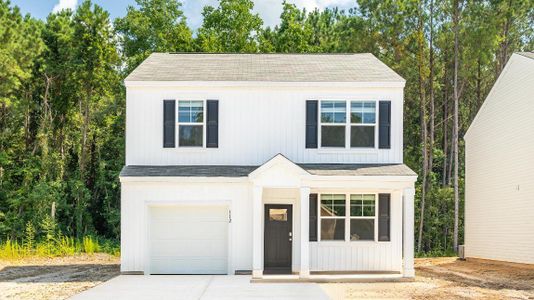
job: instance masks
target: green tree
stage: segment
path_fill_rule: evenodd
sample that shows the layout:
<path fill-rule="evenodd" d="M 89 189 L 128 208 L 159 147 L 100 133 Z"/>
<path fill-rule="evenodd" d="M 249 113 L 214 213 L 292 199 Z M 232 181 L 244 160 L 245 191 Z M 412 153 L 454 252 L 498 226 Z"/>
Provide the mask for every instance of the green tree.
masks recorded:
<path fill-rule="evenodd" d="M 204 19 L 202 25 L 198 31 L 197 42 L 199 49 L 206 52 L 254 53 L 258 51 L 258 40 L 257 36 L 261 29 L 263 22 L 260 17 L 252 12 L 253 6 L 253 1 L 249 0 L 220 0 L 218 8 L 210 6 L 204 7 L 202 14 Z"/>
<path fill-rule="evenodd" d="M 295 4 L 284 1 L 283 6 L 283 10 L 280 17 L 280 25 L 275 27 L 276 34 L 275 45 L 276 52 L 289 53 L 301 53 L 310 52 L 312 49 L 310 45 L 310 42 L 312 38 L 312 26 L 306 22 L 307 18 L 307 14 L 305 10 L 298 9 Z"/>
<path fill-rule="evenodd" d="M 73 76 L 77 84 L 77 96 L 79 100 L 79 122 L 80 128 L 78 150 L 78 162 L 77 177 L 79 182 L 74 184 L 75 213 L 76 234 L 79 239 L 84 232 L 84 216 L 86 212 L 88 188 L 86 185 L 88 177 L 88 166 L 94 149 L 91 144 L 95 142 L 98 131 L 92 123 L 95 111 L 102 109 L 109 102 L 113 100 L 113 90 L 119 83 L 117 70 L 118 71 L 119 58 L 116 46 L 116 39 L 109 18 L 109 14 L 97 5 L 93 5 L 90 0 L 86 0 L 78 8 L 74 17 L 73 49 L 74 53 Z"/>
<path fill-rule="evenodd" d="M 186 19 L 181 9 L 182 3 L 177 0 L 136 0 L 138 7 L 129 6 L 125 17 L 116 19 L 114 23 L 117 31 L 120 37 L 122 48 L 128 66 L 127 73 L 134 68 L 153 52 L 185 52 L 192 51 L 194 47 L 192 33 L 186 23 Z"/>

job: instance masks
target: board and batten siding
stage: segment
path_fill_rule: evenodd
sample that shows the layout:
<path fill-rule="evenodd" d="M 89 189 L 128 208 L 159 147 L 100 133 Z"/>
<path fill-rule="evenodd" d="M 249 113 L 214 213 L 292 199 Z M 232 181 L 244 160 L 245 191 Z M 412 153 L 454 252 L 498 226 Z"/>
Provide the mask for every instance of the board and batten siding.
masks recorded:
<path fill-rule="evenodd" d="M 252 270 L 252 234 L 252 187 L 248 181 L 222 182 L 192 182 L 186 179 L 182 181 L 165 181 L 165 179 L 147 182 L 138 179 L 134 181 L 122 181 L 121 189 L 121 272 L 148 272 L 150 268 L 149 264 L 150 254 L 149 220 L 151 207 L 171 206 L 178 210 L 181 205 L 211 205 L 224 206 L 231 210 L 231 221 L 228 225 L 228 274 L 234 274 L 235 270 Z M 391 193 L 391 242 L 357 241 L 330 241 L 310 242 L 310 271 L 335 271 L 339 270 L 364 271 L 402 271 L 402 189 L 395 183 L 383 182 L 377 192 Z M 264 188 L 263 203 L 293 204 L 293 229 L 294 237 L 292 259 L 294 272 L 298 272 L 300 268 L 300 204 L 298 198 L 298 189 L 274 189 Z M 353 192 L 369 192 L 368 189 L 354 189 Z M 312 192 L 321 192 L 320 188 Z"/>
<path fill-rule="evenodd" d="M 403 87 L 387 87 L 365 88 L 297 86 L 287 87 L 263 85 L 253 86 L 211 86 L 207 83 L 206 86 L 198 85 L 185 87 L 167 86 L 127 86 L 126 141 L 126 165 L 261 165 L 280 152 L 295 163 L 403 163 L 402 145 Z M 305 100 L 391 100 L 391 149 L 305 149 Z M 219 141 L 218 148 L 166 148 L 162 147 L 163 99 L 194 100 L 219 99 Z"/>
<path fill-rule="evenodd" d="M 238 182 L 210 183 L 176 182 L 162 182 L 121 182 L 121 272 L 131 272 L 148 271 L 148 258 L 149 244 L 148 227 L 149 207 L 153 206 L 202 205 L 210 205 L 225 206 L 232 211 L 232 222 L 228 224 L 229 243 L 228 256 L 229 266 L 228 270 L 229 274 L 233 274 L 235 270 L 250 270 L 252 265 L 252 218 L 250 212 L 252 208 L 250 189 L 248 183 Z"/>
<path fill-rule="evenodd" d="M 465 237 L 465 256 L 522 263 L 534 263 L 534 60 L 515 54 L 511 58 L 486 100 L 465 137 L 466 145 Z"/>
<path fill-rule="evenodd" d="M 402 237 L 402 196 L 401 192 L 393 192 L 391 196 L 390 226 L 391 230 L 390 235 L 391 240 L 387 242 L 369 241 L 332 241 L 310 242 L 310 271 L 391 271 L 402 272 L 402 246 L 403 242 Z M 377 218 L 374 222 L 378 222 Z"/>

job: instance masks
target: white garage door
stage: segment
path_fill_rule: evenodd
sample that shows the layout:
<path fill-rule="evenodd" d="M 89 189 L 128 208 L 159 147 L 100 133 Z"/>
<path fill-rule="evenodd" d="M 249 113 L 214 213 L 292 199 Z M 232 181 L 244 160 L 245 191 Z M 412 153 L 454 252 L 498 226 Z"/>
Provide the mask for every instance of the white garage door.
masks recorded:
<path fill-rule="evenodd" d="M 227 207 L 219 206 L 162 206 L 160 207 L 150 207 L 150 214 L 149 234 L 150 242 L 150 274 L 227 274 L 228 211 Z"/>

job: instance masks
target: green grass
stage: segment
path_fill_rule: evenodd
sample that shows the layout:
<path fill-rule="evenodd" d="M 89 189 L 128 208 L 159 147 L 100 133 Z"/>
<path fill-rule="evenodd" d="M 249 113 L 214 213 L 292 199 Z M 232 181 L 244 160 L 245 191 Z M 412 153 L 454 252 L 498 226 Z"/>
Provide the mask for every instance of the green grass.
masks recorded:
<path fill-rule="evenodd" d="M 41 241 L 33 241 L 29 242 L 24 240 L 23 241 L 11 240 L 8 239 L 4 241 L 0 240 L 0 259 L 18 259 L 35 256 L 42 257 L 46 257 L 69 256 L 84 253 L 88 254 L 101 253 L 105 253 L 116 256 L 120 256 L 120 244 L 116 241 L 108 240 L 87 236 L 80 240 L 70 237 L 61 236 L 57 238 L 48 239 Z"/>
<path fill-rule="evenodd" d="M 442 250 L 443 249 L 439 249 L 437 250 L 433 250 L 426 252 L 417 252 L 415 255 L 415 257 L 419 258 L 434 257 L 456 257 L 457 255 L 452 249 Z"/>

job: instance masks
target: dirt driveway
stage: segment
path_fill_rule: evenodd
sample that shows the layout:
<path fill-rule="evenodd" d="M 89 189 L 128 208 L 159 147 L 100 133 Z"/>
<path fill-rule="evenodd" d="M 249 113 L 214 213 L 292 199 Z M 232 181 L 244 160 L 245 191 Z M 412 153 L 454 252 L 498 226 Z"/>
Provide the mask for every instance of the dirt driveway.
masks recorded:
<path fill-rule="evenodd" d="M 463 261 L 452 258 L 424 258 L 415 260 L 416 268 L 416 278 L 414 282 L 404 283 L 372 283 L 350 284 L 322 284 L 323 289 L 327 291 L 328 295 L 335 299 L 464 299 L 534 299 L 534 265 L 529 265 L 495 262 L 484 260 L 472 260 Z"/>
<path fill-rule="evenodd" d="M 25 259 L 21 261 L 4 261 L 0 260 L 0 299 L 65 299 L 80 292 L 92 287 L 119 275 L 119 258 L 104 254 L 95 254 L 93 255 L 81 255 L 58 258 L 37 258 Z"/>
<path fill-rule="evenodd" d="M 319 284 L 320 288 L 333 299 L 457 299 L 534 299 L 534 266 L 476 260 L 460 261 L 453 258 L 432 258 L 430 259 L 416 259 L 417 278 L 414 282 L 388 283 L 343 283 Z M 101 283 L 119 274 L 118 258 L 102 254 L 97 254 L 53 259 L 34 259 L 17 262 L 0 261 L 0 299 L 64 299 Z"/>

